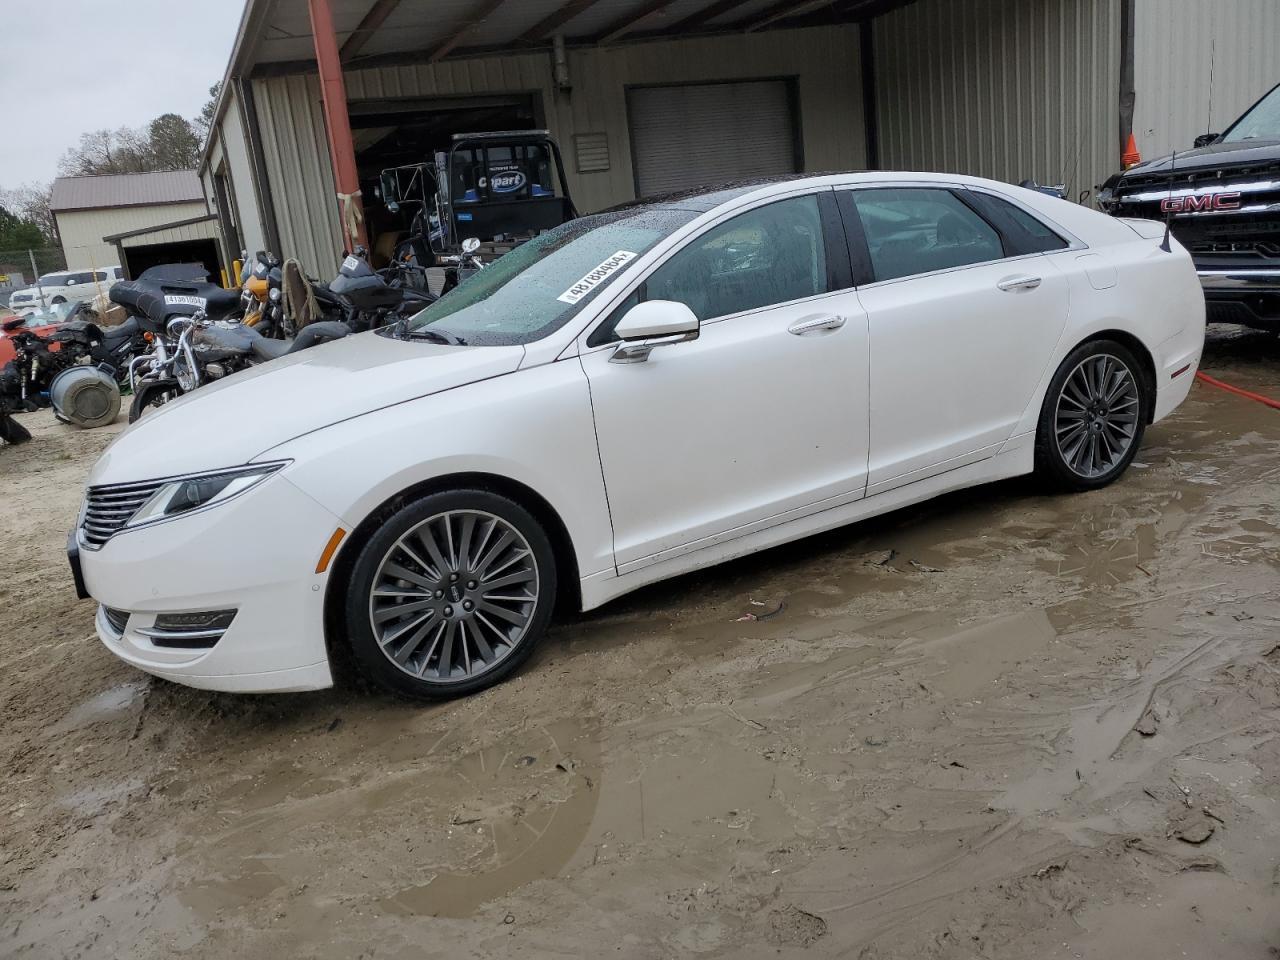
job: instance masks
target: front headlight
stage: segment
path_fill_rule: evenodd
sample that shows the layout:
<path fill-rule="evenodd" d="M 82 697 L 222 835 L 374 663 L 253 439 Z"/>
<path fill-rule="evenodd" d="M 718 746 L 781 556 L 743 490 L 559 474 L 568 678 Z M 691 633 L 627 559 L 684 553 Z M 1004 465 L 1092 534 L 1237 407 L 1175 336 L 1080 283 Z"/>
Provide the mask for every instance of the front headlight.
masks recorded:
<path fill-rule="evenodd" d="M 174 480 L 163 484 L 124 525 L 131 528 L 173 517 L 226 501 L 246 491 L 286 465 L 284 461 L 226 470 Z"/>

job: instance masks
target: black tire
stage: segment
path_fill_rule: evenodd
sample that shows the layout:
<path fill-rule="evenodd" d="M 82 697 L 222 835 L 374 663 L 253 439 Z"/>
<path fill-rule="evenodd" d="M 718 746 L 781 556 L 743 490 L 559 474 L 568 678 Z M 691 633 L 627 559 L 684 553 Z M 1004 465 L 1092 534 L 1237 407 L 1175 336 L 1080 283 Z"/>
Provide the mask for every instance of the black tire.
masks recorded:
<path fill-rule="evenodd" d="M 60 305 L 66 303 L 65 298 L 61 296 L 57 296 L 51 299 L 51 305 Z"/>
<path fill-rule="evenodd" d="M 150 409 L 159 407 L 180 395 L 180 391 L 176 384 L 170 383 L 151 383 L 139 387 L 133 396 L 129 409 L 128 422 L 133 423 L 139 419 Z"/>
<path fill-rule="evenodd" d="M 1130 348 L 1113 340 L 1098 340 L 1081 344 L 1064 359 L 1048 386 L 1038 423 L 1035 457 L 1036 474 L 1053 488 L 1069 491 L 1095 490 L 1113 482 L 1129 467 L 1141 444 L 1154 402 L 1154 389 L 1143 366 Z M 1105 377 L 1108 386 L 1086 396 L 1081 392 L 1102 378 L 1106 370 L 1114 371 Z M 1080 443 L 1096 443 L 1093 454 L 1074 445 L 1081 436 Z M 1110 392 L 1119 399 L 1109 400 L 1103 394 Z M 1076 414 L 1082 434 L 1077 433 Z"/>
<path fill-rule="evenodd" d="M 11 445 L 15 445 L 29 441 L 31 437 L 30 432 L 22 425 L 12 418 L 8 412 L 0 412 L 0 441 Z"/>
<path fill-rule="evenodd" d="M 505 680 L 527 660 L 545 631 L 555 605 L 557 583 L 555 559 L 549 538 L 540 523 L 521 504 L 485 489 L 463 489 L 426 495 L 392 512 L 364 545 L 354 563 L 345 600 L 345 622 L 351 651 L 359 671 L 375 684 L 401 696 L 423 700 L 439 700 L 471 694 Z M 482 610 L 468 616 L 452 606 L 473 602 L 492 608 L 485 584 L 468 581 L 468 574 L 441 572 L 439 578 L 398 551 L 403 539 L 412 539 L 421 558 L 432 556 L 418 532 L 429 523 L 441 541 L 439 524 L 462 524 L 469 515 L 495 518 L 500 522 L 489 529 L 510 529 L 517 535 L 509 549 L 523 567 L 533 566 L 534 599 L 516 608 L 525 621 L 517 638 L 506 644 L 481 629 L 474 617 L 481 617 L 490 628 L 498 618 L 484 619 Z M 405 666 L 397 666 L 392 656 L 403 653 L 419 632 L 417 626 L 409 630 L 409 639 L 398 646 L 375 637 L 373 620 L 401 601 L 407 605 L 433 609 L 428 633 L 419 639 Z M 403 580 L 389 580 L 384 564 L 398 561 L 435 587 L 458 592 L 450 599 L 449 594 Z M 466 552 L 462 543 L 481 537 L 483 521 L 475 519 L 471 534 L 458 533 L 447 552 L 439 547 L 448 567 Z M 481 551 L 475 562 L 452 564 L 466 571 L 479 566 L 477 577 L 487 573 L 504 555 L 487 558 Z M 451 622 L 466 620 L 459 628 L 465 667 L 456 666 L 460 648 L 452 646 L 448 668 L 441 665 L 444 647 L 457 642 Z M 390 635 L 423 614 L 420 610 L 402 619 L 382 618 Z M 419 592 L 390 600 L 372 596 L 376 587 L 384 591 L 397 588 Z M 486 665 L 474 639 L 477 632 L 490 650 L 491 663 Z M 435 630 L 448 631 L 449 641 L 433 635 Z M 524 585 L 502 590 L 506 594 L 525 589 Z M 529 550 L 524 555 L 520 537 Z M 438 676 L 446 668 L 448 679 Z M 459 582 L 448 584 L 450 576 Z"/>

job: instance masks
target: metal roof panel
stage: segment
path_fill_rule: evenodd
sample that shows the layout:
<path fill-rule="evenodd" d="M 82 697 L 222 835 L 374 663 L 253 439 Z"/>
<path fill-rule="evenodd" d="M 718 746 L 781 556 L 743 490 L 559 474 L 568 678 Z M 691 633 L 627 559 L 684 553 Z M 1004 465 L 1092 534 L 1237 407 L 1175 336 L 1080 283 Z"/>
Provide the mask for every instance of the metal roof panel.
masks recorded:
<path fill-rule="evenodd" d="M 55 180 L 52 189 L 51 210 L 58 211 L 166 204 L 201 201 L 205 200 L 202 184 L 195 170 L 117 175 L 62 177 Z"/>

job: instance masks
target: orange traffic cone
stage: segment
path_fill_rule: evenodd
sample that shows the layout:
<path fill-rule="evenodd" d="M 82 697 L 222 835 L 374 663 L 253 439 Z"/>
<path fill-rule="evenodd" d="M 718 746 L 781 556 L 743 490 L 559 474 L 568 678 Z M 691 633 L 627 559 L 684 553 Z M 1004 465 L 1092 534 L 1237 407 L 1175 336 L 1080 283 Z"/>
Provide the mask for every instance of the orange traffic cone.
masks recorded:
<path fill-rule="evenodd" d="M 1137 146 L 1134 134 L 1130 133 L 1126 147 L 1122 155 L 1122 166 L 1126 170 L 1140 163 L 1141 163 L 1141 156 Z"/>

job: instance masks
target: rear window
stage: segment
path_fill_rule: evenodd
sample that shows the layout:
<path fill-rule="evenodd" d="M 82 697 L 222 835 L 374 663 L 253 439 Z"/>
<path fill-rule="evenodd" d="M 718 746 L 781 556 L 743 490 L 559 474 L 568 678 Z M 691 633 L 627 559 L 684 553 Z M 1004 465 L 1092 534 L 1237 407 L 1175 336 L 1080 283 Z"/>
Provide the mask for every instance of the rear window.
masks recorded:
<path fill-rule="evenodd" d="M 1012 202 L 981 191 L 972 190 L 967 192 L 967 197 L 1009 240 L 1009 255 L 1040 253 L 1063 249 L 1069 246 L 1069 242 L 1032 214 Z"/>

